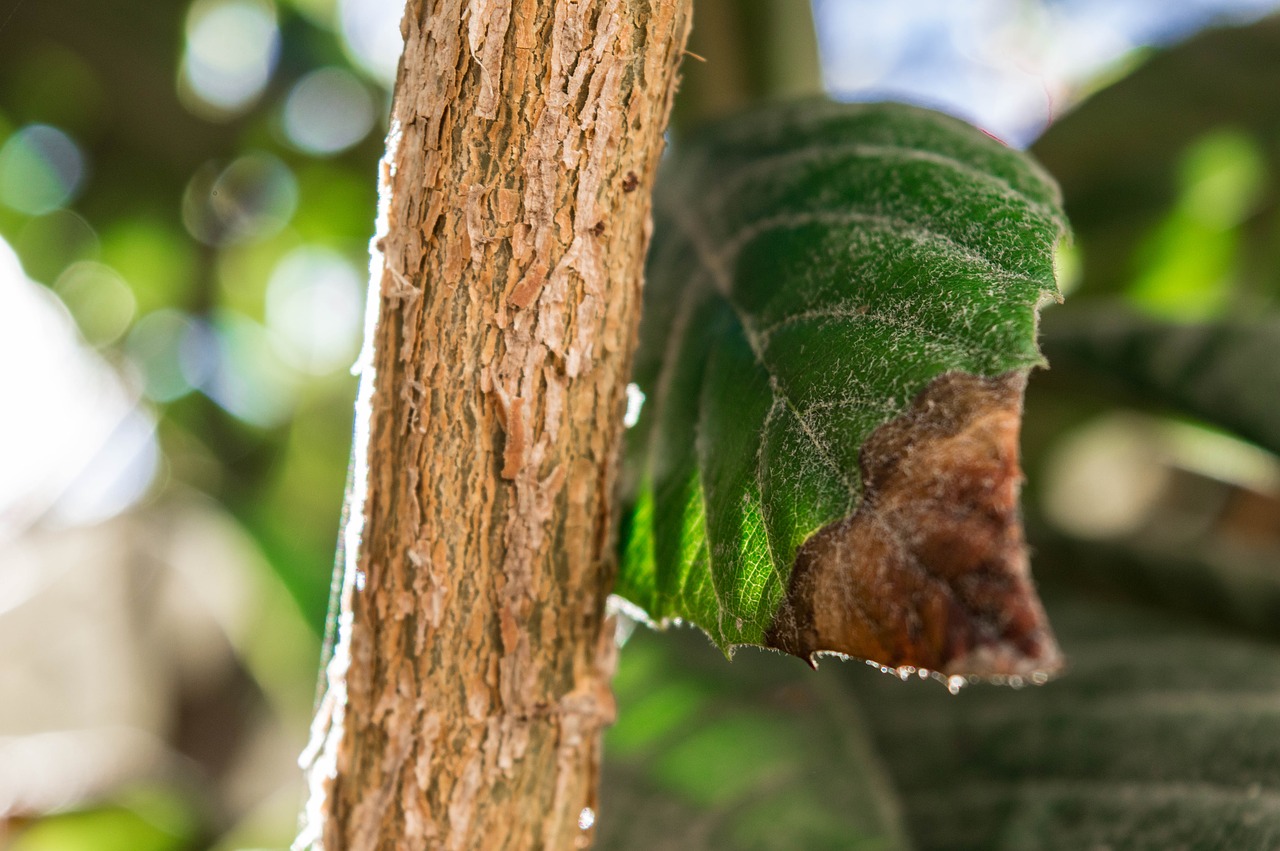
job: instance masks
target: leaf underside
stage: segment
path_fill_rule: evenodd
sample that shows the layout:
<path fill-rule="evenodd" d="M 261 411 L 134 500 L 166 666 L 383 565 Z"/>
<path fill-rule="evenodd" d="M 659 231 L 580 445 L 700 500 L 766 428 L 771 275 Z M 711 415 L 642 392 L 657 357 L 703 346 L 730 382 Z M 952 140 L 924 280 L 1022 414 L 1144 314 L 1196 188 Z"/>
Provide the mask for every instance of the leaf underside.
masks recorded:
<path fill-rule="evenodd" d="M 1280 840 L 1280 803 L 1276 767 L 1280 762 L 1280 658 L 1269 644 L 1151 608 L 1120 603 L 1071 590 L 1050 588 L 1045 596 L 1071 662 L 1070 676 L 1009 701 L 1004 693 L 979 687 L 964 690 L 958 698 L 851 670 L 847 674 L 902 803 L 914 846 L 922 851 L 1056 851 L 1103 848 L 1160 851 L 1182 849 L 1273 849 Z"/>
<path fill-rule="evenodd" d="M 616 683 L 620 720 L 607 733 L 597 846 L 612 851 L 627 849 L 876 849 L 880 851 L 1074 851 L 1102 848 L 1154 851 L 1174 849 L 1274 849 L 1280 836 L 1280 657 L 1273 644 L 1142 604 L 1123 603 L 1048 581 L 1046 601 L 1071 663 L 1071 675 L 1010 700 L 1007 692 L 982 686 L 965 688 L 955 698 L 907 677 L 906 684 L 854 665 L 803 675 L 768 654 L 742 653 L 729 670 L 678 631 L 661 641 L 639 634 L 624 648 Z M 1044 560 L 1053 571 L 1077 556 L 1046 550 Z"/>
<path fill-rule="evenodd" d="M 1091 308 L 1057 316 L 1045 343 L 1053 356 L 1070 370 L 1081 371 L 1150 405 L 1159 405 L 1221 427 L 1276 453 L 1280 453 L 1280 418 L 1276 414 L 1277 389 L 1280 385 L 1280 318 L 1273 315 L 1254 320 L 1224 320 L 1195 324 L 1182 324 L 1148 318 L 1111 301 Z"/>
<path fill-rule="evenodd" d="M 659 183 L 635 381 L 648 399 L 627 442 L 622 562 L 617 592 L 660 622 L 678 618 L 699 625 L 725 650 L 741 644 L 772 646 L 811 660 L 818 653 L 837 653 L 950 674 L 1027 675 L 1054 670 L 1059 658 L 1029 577 L 1018 510 L 1017 435 L 1026 373 L 1042 361 L 1035 341 L 1038 304 L 1057 295 L 1051 253 L 1065 231 L 1056 186 L 1031 160 L 955 119 L 904 105 L 812 102 L 759 111 L 713 127 L 678 147 Z"/>

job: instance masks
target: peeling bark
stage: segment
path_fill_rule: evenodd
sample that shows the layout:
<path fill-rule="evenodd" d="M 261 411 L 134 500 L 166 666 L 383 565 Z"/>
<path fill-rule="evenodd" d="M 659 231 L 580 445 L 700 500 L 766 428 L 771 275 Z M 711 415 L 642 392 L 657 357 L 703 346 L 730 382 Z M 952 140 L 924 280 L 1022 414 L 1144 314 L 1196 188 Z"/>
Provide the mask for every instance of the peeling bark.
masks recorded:
<path fill-rule="evenodd" d="M 297 848 L 566 849 L 590 843 L 579 814 L 594 806 L 600 731 L 611 719 L 612 635 L 602 613 L 610 579 L 610 519 L 616 457 L 640 302 L 641 269 L 650 229 L 648 189 L 655 173 L 689 21 L 689 0 L 410 0 L 402 28 L 406 38 L 381 181 L 382 205 L 374 255 L 371 346 L 362 374 L 339 637 L 307 754 L 311 796 Z"/>

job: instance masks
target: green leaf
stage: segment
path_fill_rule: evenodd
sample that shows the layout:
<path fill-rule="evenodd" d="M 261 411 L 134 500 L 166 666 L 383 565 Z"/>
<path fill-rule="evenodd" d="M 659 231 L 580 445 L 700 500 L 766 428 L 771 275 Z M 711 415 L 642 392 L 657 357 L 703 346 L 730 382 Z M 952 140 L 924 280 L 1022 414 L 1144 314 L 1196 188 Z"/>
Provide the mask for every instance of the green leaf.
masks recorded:
<path fill-rule="evenodd" d="M 1090 589 L 1133 602 L 1166 608 L 1275 641 L 1280 638 L 1280 571 L 1275 570 L 1280 554 L 1280 531 L 1274 528 L 1276 498 L 1249 494 L 1222 483 L 1202 480 L 1199 485 L 1215 484 L 1221 499 L 1199 498 L 1194 503 L 1203 513 L 1184 511 L 1164 518 L 1141 533 L 1116 540 L 1082 540 L 1039 528 L 1031 538 L 1036 551 L 1049 554 L 1047 579 L 1075 588 Z M 1269 537 L 1248 526 L 1250 510 L 1271 528 Z M 1224 515 L 1226 529 L 1203 523 L 1203 514 Z M 1244 520 L 1243 529 L 1231 528 L 1232 520 Z M 1240 505 L 1232 519 L 1231 498 Z"/>
<path fill-rule="evenodd" d="M 632 849 L 690 851 L 782 851 L 786 849 L 888 851 L 907 848 L 896 801 L 859 718 L 857 703 L 830 678 L 796 677 L 796 669 L 770 654 L 742 653 L 728 666 L 701 636 L 684 629 L 661 641 L 641 632 L 624 648 L 615 684 L 620 710 L 619 722 L 607 732 L 597 848 L 603 851 Z"/>
<path fill-rule="evenodd" d="M 1276 647 L 1152 610 L 1085 597 L 1047 595 L 1047 602 L 1072 668 L 1060 681 L 1016 695 L 977 685 L 953 697 L 934 689 L 902 687 L 860 670 L 849 670 L 848 688 L 861 695 L 873 736 L 902 796 L 913 838 L 920 849 L 1039 851 L 1104 848 L 1144 851 L 1274 848 L 1280 833 L 1280 793 L 1275 766 L 1280 765 L 1280 653 Z"/>
<path fill-rule="evenodd" d="M 1134 301 L 1165 316 L 1191 317 L 1252 310 L 1264 303 L 1274 306 L 1280 293 L 1274 273 L 1280 245 L 1274 238 L 1279 224 L 1280 171 L 1280 110 L 1273 95 L 1280 83 L 1280 65 L 1273 60 L 1280 48 L 1280 18 L 1273 16 L 1245 26 L 1208 30 L 1181 44 L 1159 52 L 1126 77 L 1094 95 L 1050 127 L 1031 149 L 1061 184 L 1083 263 L 1082 285 L 1071 299 L 1128 292 Z"/>
<path fill-rule="evenodd" d="M 1089 375 L 1103 386 L 1109 385 L 1150 406 L 1162 406 L 1232 432 L 1271 451 L 1280 454 L 1280 417 L 1276 406 L 1280 377 L 1280 317 L 1186 325 L 1146 318 L 1114 304 L 1085 310 L 1063 311 L 1046 324 L 1046 347 L 1057 366 Z"/>
<path fill-rule="evenodd" d="M 635 380 L 648 400 L 628 438 L 623 555 L 618 591 L 657 620 L 693 621 L 725 649 L 741 644 L 771 645 L 806 658 L 827 651 L 952 673 L 1007 674 L 1050 670 L 1058 658 L 1029 580 L 1017 509 L 1017 431 L 1025 373 L 1042 362 L 1035 340 L 1037 305 L 1056 294 L 1051 252 L 1065 230 L 1054 183 L 1029 159 L 955 119 L 904 105 L 809 102 L 755 112 L 712 127 L 679 148 L 660 179 Z"/>
<path fill-rule="evenodd" d="M 190 803 L 171 791 L 148 788 L 131 790 L 120 796 L 121 800 L 98 807 L 55 814 L 38 819 L 30 826 L 18 833 L 6 847 L 10 851 L 174 851 L 194 847 L 202 832 L 198 816 Z"/>

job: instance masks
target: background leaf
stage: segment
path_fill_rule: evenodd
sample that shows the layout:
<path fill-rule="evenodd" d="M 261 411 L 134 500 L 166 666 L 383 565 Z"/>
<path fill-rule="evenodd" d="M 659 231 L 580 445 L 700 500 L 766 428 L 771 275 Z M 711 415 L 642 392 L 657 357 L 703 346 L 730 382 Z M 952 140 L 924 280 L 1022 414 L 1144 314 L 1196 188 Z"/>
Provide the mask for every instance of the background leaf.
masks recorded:
<path fill-rule="evenodd" d="M 1033 148 L 1063 187 L 1076 238 L 1070 264 L 1080 268 L 1067 305 L 1045 313 L 1042 344 L 1054 368 L 1031 391 L 1024 449 L 1032 483 L 1028 509 L 1038 527 L 1038 549 L 1054 556 L 1055 571 L 1075 585 L 1106 588 L 1136 601 L 1159 602 L 1274 638 L 1280 530 L 1280 478 L 1276 356 L 1280 258 L 1278 190 L 1280 113 L 1266 91 L 1280 76 L 1274 57 L 1280 45 L 1280 18 L 1270 17 L 1245 26 L 1215 29 L 1153 56 L 1132 74 L 1096 94 L 1049 129 Z M 1095 506 L 1091 524 L 1070 516 L 1072 505 Z"/>
<path fill-rule="evenodd" d="M 1280 85 L 1280 18 L 1270 17 L 1247 26 L 1210 30 L 1181 45 L 1156 54 L 1130 75 L 1096 94 L 1047 130 L 1031 149 L 1062 186 L 1068 214 L 1082 255 L 1082 280 L 1071 300 L 1122 293 L 1133 302 L 1158 315 L 1186 319 L 1274 308 L 1280 291 L 1275 270 L 1280 259 L 1277 177 L 1280 173 L 1280 151 L 1273 142 L 1280 133 L 1280 114 L 1271 95 Z"/>
<path fill-rule="evenodd" d="M 1272 315 L 1260 320 L 1185 324 L 1156 320 L 1137 314 L 1121 305 L 1112 304 L 1083 311 L 1064 311 L 1046 321 L 1045 348 L 1056 368 L 1087 373 L 1097 384 L 1124 392 L 1125 398 L 1146 407 L 1163 408 L 1226 429 L 1273 452 L 1280 452 L 1280 419 L 1277 415 L 1277 400 L 1280 387 L 1280 316 Z"/>
<path fill-rule="evenodd" d="M 855 702 L 829 678 L 815 678 L 790 660 L 757 652 L 740 652 L 730 666 L 698 633 L 675 629 L 661 638 L 641 630 L 626 646 L 615 685 L 620 711 L 618 723 L 607 732 L 600 826 L 596 847 L 604 851 L 662 851 L 780 851 L 784 849 L 886 851 L 907 848 L 896 800 L 872 748 Z"/>
<path fill-rule="evenodd" d="M 1051 250 L 1065 231 L 1054 184 L 1033 162 L 955 119 L 904 105 L 807 103 L 760 111 L 717 125 L 680 146 L 660 182 L 636 381 L 649 400 L 628 440 L 628 510 L 618 591 L 659 620 L 679 616 L 704 628 L 722 645 L 775 643 L 803 656 L 808 653 L 768 635 L 784 603 L 799 548 L 812 534 L 866 506 L 867 442 L 878 429 L 909 411 L 941 375 L 955 372 L 994 380 L 1042 363 L 1035 344 L 1036 306 L 1055 290 Z M 919 630 L 950 629 L 914 610 L 915 598 L 881 621 L 925 620 Z M 941 565 L 908 551 L 900 573 L 936 574 Z M 894 640 L 872 645 L 898 665 L 915 659 Z M 1019 551 L 1007 585 L 1029 596 Z M 869 655 L 867 648 L 824 645 L 813 648 Z M 892 570 L 869 557 L 856 571 Z M 1008 397 L 1016 418 L 1021 384 Z M 853 604 L 877 598 L 858 589 Z M 939 494 L 938 501 L 964 502 L 954 494 Z M 895 532 L 914 539 L 919 526 Z M 1027 620 L 1038 625 L 1034 601 Z M 995 620 L 1018 620 L 1004 611 Z"/>
<path fill-rule="evenodd" d="M 1139 604 L 1154 605 L 1273 641 L 1280 639 L 1280 572 L 1275 569 L 1280 550 L 1280 530 L 1272 526 L 1269 536 L 1241 535 L 1242 530 L 1230 528 L 1244 511 L 1232 511 L 1229 502 L 1224 521 L 1206 531 L 1180 534 L 1162 519 L 1137 535 L 1111 541 L 1087 541 L 1038 528 L 1031 539 L 1038 552 L 1053 552 L 1039 573 L 1055 584 L 1108 595 Z M 1257 499 L 1256 495 L 1238 491 L 1227 496 L 1240 501 Z M 1273 499 L 1266 507 L 1274 514 L 1277 505 Z"/>
<path fill-rule="evenodd" d="M 1273 848 L 1280 839 L 1280 797 L 1275 766 L 1280 763 L 1280 655 L 1274 646 L 1162 612 L 1074 593 L 1046 594 L 1047 604 L 1071 663 L 1069 674 L 1051 684 L 1014 695 L 979 685 L 953 697 L 933 688 L 899 684 L 857 669 L 847 672 L 849 684 L 861 697 L 881 753 L 903 797 L 907 823 L 920 849 L 1070 849 Z"/>
<path fill-rule="evenodd" d="M 1280 73 L 1274 59 L 1280 44 L 1280 18 L 1270 17 L 1245 26 L 1214 29 L 1152 57 L 1134 73 L 1098 93 L 1049 129 L 1033 148 L 1062 184 L 1076 239 L 1072 259 L 1081 273 L 1067 304 L 1044 315 L 1042 343 L 1054 369 L 1031 391 L 1025 449 L 1032 483 L 1028 510 L 1039 529 L 1036 542 L 1061 578 L 1081 587 L 1101 587 L 1134 601 L 1164 604 L 1274 639 L 1280 537 L 1280 412 L 1277 408 L 1280 258 L 1280 150 L 1274 145 L 1280 114 L 1267 92 Z M 1070 506 L 1094 505 L 1093 521 L 1109 511 L 1107 523 L 1080 523 Z"/>

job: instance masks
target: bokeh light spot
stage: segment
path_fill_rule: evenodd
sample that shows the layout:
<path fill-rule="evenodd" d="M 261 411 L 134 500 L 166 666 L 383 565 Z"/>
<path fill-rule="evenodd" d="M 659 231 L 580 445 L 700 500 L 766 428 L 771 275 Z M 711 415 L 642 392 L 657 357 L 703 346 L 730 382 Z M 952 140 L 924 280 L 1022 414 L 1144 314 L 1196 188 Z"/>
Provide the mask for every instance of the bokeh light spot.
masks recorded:
<path fill-rule="evenodd" d="M 186 31 L 187 43 L 180 74 L 180 94 L 186 106 L 194 112 L 208 118 L 228 117 L 251 105 L 265 88 L 275 64 L 279 49 L 279 33 L 274 8 L 262 0 L 196 0 L 188 14 Z"/>
<path fill-rule="evenodd" d="M 1267 181 L 1266 164 L 1255 140 L 1239 131 L 1216 131 L 1199 138 L 1187 148 L 1179 164 L 1179 198 L 1167 217 L 1158 224 L 1139 251 L 1140 271 L 1127 293 L 1131 302 L 1148 313 L 1165 318 L 1186 321 L 1219 316 L 1228 306 L 1238 280 L 1239 251 L 1243 234 L 1239 226 L 1253 212 L 1264 193 Z"/>
<path fill-rule="evenodd" d="M 60 208 L 70 201 L 82 184 L 85 173 L 85 159 L 78 146 L 62 131 L 47 125 L 30 125 L 13 134 L 0 149 L 0 200 L 13 209 L 31 215 L 41 215 Z"/>
<path fill-rule="evenodd" d="M 1158 435 L 1150 421 L 1127 414 L 1113 414 L 1093 421 L 1067 434 L 1049 457 L 1042 483 L 1042 499 L 1047 516 L 1057 527 L 1074 535 L 1092 539 L 1115 538 L 1136 531 L 1148 517 L 1152 507 L 1168 484 L 1168 472 Z"/>
<path fill-rule="evenodd" d="M 363 140 L 372 128 L 374 120 L 374 108 L 369 92 L 361 82 L 348 72 L 336 67 L 318 69 L 305 76 L 294 86 L 285 103 L 283 117 L 285 133 L 292 144 L 309 153 L 321 155 L 335 154 Z"/>
<path fill-rule="evenodd" d="M 135 314 L 136 301 L 131 290 L 119 273 L 107 265 L 90 261 L 82 261 L 71 265 L 57 279 L 54 289 L 75 319 L 85 340 L 92 345 L 100 347 L 114 342 L 125 333 Z"/>
<path fill-rule="evenodd" d="M 292 251 L 276 267 L 269 282 L 266 299 L 266 321 L 277 349 L 288 363 L 298 369 L 316 375 L 328 374 L 350 366 L 359 350 L 364 300 L 364 279 L 354 266 L 337 252 L 319 247 L 309 246 Z"/>
<path fill-rule="evenodd" d="M 1265 158 L 1254 139 L 1242 132 L 1233 130 L 1219 130 L 1205 135 L 1194 142 L 1184 154 L 1180 166 L 1180 179 L 1182 194 L 1178 204 L 1186 214 L 1200 218 L 1206 225 L 1228 228 L 1238 225 L 1255 207 L 1265 192 L 1267 179 Z"/>
<path fill-rule="evenodd" d="M 190 317 L 178 310 L 162 309 L 151 313 L 139 320 L 127 338 L 126 351 L 141 377 L 144 391 L 149 398 L 158 402 L 170 402 L 187 394 L 204 378 L 195 367 L 194 360 L 190 355 L 192 345 L 188 342 L 197 332 L 196 325 Z"/>
<path fill-rule="evenodd" d="M 296 209 L 298 197 L 297 182 L 289 168 L 277 158 L 266 154 L 252 154 L 239 158 L 221 171 L 213 162 L 201 167 L 192 178 L 184 195 L 183 220 L 190 233 L 206 244 L 221 245 L 268 237 L 277 233 L 290 221 Z"/>
<path fill-rule="evenodd" d="M 341 0 L 340 11 L 341 31 L 346 45 L 356 63 L 388 88 L 394 81 L 403 45 L 400 24 L 405 8 L 403 0 Z"/>
<path fill-rule="evenodd" d="M 267 329 L 246 317 L 229 311 L 221 311 L 215 318 L 212 329 L 216 338 L 217 368 L 211 379 L 203 383 L 201 388 L 213 401 L 241 420 L 260 427 L 273 427 L 285 422 L 292 413 L 296 397 L 296 378 L 277 356 Z"/>

